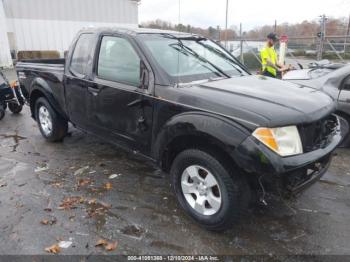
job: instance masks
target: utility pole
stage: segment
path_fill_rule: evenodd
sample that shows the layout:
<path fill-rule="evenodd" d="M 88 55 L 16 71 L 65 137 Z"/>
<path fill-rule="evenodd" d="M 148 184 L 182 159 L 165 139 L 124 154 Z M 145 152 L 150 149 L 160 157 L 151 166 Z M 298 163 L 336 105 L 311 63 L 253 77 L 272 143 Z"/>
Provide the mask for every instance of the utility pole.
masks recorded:
<path fill-rule="evenodd" d="M 242 27 L 242 23 L 240 23 L 240 60 L 243 65 L 244 63 L 243 48 L 243 36 Z"/>
<path fill-rule="evenodd" d="M 278 32 L 277 31 L 277 20 L 275 20 L 274 29 L 274 33 Z"/>
<path fill-rule="evenodd" d="M 324 43 L 326 35 L 326 25 L 327 17 L 323 14 L 324 15 L 320 16 L 320 31 L 318 35 L 320 39 L 319 40 L 319 45 L 318 49 L 317 58 L 318 61 L 322 59 L 323 52 L 324 48 Z"/>
<path fill-rule="evenodd" d="M 181 31 L 181 0 L 178 0 L 178 23 L 179 31 Z"/>
<path fill-rule="evenodd" d="M 222 42 L 221 41 L 221 29 L 219 25 L 217 26 L 218 38 L 218 43 Z"/>
<path fill-rule="evenodd" d="M 226 0 L 226 16 L 225 31 L 225 47 L 227 50 L 228 46 L 228 31 L 227 33 L 228 29 L 228 14 L 229 4 L 229 0 Z"/>
<path fill-rule="evenodd" d="M 344 41 L 344 55 L 346 52 L 347 38 L 349 36 L 350 32 L 350 16 L 349 14 L 348 24 L 346 34 Z"/>

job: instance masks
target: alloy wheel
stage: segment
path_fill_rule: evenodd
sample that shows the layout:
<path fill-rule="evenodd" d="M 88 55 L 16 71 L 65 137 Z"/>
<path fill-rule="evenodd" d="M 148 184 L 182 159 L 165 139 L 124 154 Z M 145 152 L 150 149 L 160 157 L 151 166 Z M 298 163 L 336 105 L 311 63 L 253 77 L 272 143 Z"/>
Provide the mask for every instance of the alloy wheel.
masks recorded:
<path fill-rule="evenodd" d="M 209 216 L 216 214 L 220 210 L 222 203 L 222 198 L 220 190 L 219 184 L 214 175 L 209 171 L 203 167 L 197 165 L 193 165 L 186 168 L 182 174 L 181 179 L 181 186 L 183 194 L 188 204 L 197 212 L 202 215 Z"/>

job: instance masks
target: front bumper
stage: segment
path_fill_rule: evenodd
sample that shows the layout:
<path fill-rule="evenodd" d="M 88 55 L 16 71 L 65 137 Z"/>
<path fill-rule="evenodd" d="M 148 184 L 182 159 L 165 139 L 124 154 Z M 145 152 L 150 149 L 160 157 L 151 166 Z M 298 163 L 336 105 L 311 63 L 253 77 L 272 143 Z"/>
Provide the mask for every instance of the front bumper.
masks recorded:
<path fill-rule="evenodd" d="M 248 137 L 235 151 L 236 163 L 246 172 L 252 174 L 251 178 L 262 181 L 269 191 L 283 193 L 290 193 L 294 194 L 302 191 L 320 179 L 326 172 L 330 165 L 333 152 L 341 142 L 342 138 L 339 120 L 338 125 L 336 130 L 325 147 L 306 153 L 299 155 L 287 157 L 282 157 L 277 154 L 268 148 L 252 136 Z"/>

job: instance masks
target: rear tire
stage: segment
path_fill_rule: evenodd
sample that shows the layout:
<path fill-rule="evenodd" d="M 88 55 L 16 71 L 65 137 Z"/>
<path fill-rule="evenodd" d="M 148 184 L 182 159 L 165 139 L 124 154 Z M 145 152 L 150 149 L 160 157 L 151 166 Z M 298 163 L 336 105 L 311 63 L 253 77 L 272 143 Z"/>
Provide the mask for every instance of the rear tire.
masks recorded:
<path fill-rule="evenodd" d="M 192 218 L 205 228 L 212 231 L 222 231 L 231 228 L 239 219 L 242 212 L 248 205 L 249 199 L 245 198 L 248 186 L 239 173 L 209 154 L 201 150 L 195 149 L 190 149 L 182 152 L 176 157 L 172 165 L 170 172 L 172 176 L 174 190 L 180 204 Z"/>
<path fill-rule="evenodd" d="M 19 105 L 15 103 L 9 103 L 8 106 L 9 110 L 14 114 L 18 114 L 22 111 L 23 107 L 22 105 Z"/>
<path fill-rule="evenodd" d="M 58 142 L 62 141 L 67 134 L 68 128 L 68 122 L 61 117 L 51 106 L 47 100 L 43 96 L 36 101 L 35 106 L 35 114 L 36 120 L 39 126 L 40 131 L 43 137 L 47 140 L 51 142 Z"/>

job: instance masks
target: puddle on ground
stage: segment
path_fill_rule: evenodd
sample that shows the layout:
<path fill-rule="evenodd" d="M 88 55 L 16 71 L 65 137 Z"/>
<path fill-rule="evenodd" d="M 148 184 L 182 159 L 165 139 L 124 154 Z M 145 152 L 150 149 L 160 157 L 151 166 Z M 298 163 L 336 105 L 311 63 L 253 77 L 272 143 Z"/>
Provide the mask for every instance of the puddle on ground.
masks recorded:
<path fill-rule="evenodd" d="M 127 226 L 120 230 L 122 234 L 137 238 L 139 239 L 142 238 L 142 237 L 145 232 L 146 231 L 142 228 L 134 225 L 129 225 L 131 226 Z"/>
<path fill-rule="evenodd" d="M 12 145 L 12 152 L 16 152 L 17 151 L 17 147 L 18 147 L 21 140 L 24 140 L 28 138 L 20 136 L 19 136 L 16 130 L 15 134 L 11 135 L 5 134 L 0 134 L 0 138 L 1 137 L 5 139 L 13 139 L 14 145 Z"/>

